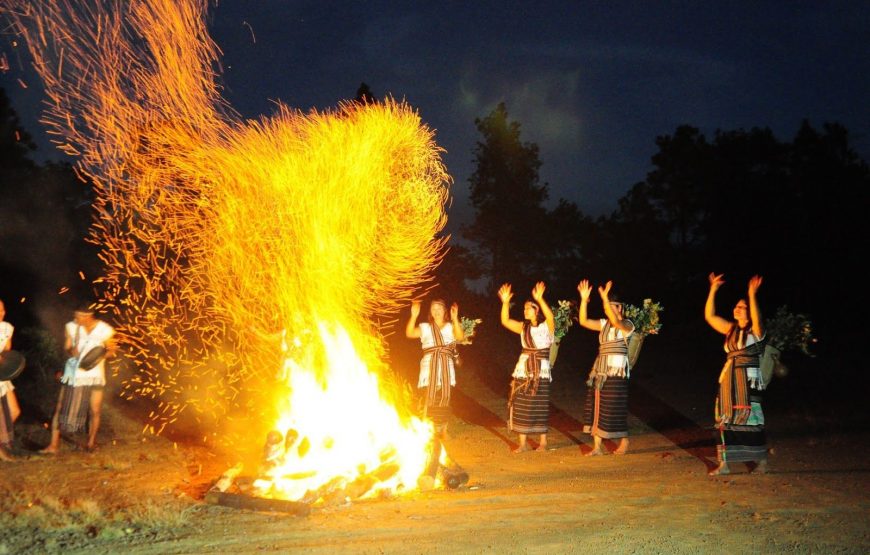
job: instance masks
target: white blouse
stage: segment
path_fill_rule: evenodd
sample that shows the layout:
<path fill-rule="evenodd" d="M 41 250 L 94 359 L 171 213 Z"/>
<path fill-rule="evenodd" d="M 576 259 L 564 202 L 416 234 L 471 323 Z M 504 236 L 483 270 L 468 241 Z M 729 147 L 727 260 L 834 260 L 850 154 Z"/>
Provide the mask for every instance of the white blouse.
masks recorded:
<path fill-rule="evenodd" d="M 554 334 L 549 329 L 546 322 L 543 322 L 538 325 L 531 328 L 531 334 L 536 348 L 541 349 L 549 348 L 554 340 Z M 526 362 L 529 356 L 525 353 L 521 353 L 512 374 L 512 378 L 527 379 Z M 550 368 L 549 357 L 544 357 L 540 359 L 540 378 L 551 381 L 552 379 Z"/>
<path fill-rule="evenodd" d="M 5 351 L 9 341 L 10 341 L 13 334 L 14 328 L 10 323 L 4 321 L 0 323 L 0 352 Z M 8 391 L 14 390 L 14 388 L 11 381 L 0 381 L 0 397 L 6 395 Z"/>
<path fill-rule="evenodd" d="M 418 388 L 428 387 L 429 383 L 429 372 L 433 357 L 433 353 L 425 353 L 420 362 L 420 370 L 418 380 Z M 429 323 L 424 322 L 419 325 L 421 332 L 421 344 L 423 349 L 431 348 L 436 346 L 435 340 L 432 328 Z M 441 335 L 444 345 L 449 345 L 455 343 L 455 339 L 451 322 L 447 322 L 440 329 Z M 448 372 L 450 380 L 450 386 L 456 386 L 454 362 L 452 357 L 448 357 Z M 438 382 L 437 386 L 442 385 Z"/>
<path fill-rule="evenodd" d="M 82 326 L 78 325 L 74 322 L 67 322 L 66 327 L 66 333 L 82 357 L 92 348 L 98 346 L 106 346 L 106 342 L 113 336 L 114 330 L 111 326 L 99 319 L 93 329 L 89 332 Z M 74 384 L 76 386 L 106 385 L 105 372 L 105 360 L 101 360 L 95 367 L 90 370 L 77 369 L 74 378 Z"/>

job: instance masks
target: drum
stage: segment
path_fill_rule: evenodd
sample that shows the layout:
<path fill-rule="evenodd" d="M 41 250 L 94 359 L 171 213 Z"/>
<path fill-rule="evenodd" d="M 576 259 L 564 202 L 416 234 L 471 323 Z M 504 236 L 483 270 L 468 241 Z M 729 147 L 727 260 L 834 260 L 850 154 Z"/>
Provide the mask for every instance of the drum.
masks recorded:
<path fill-rule="evenodd" d="M 18 376 L 22 372 L 25 367 L 25 357 L 19 352 L 14 350 L 10 350 L 0 353 L 0 381 L 12 380 Z"/>
<path fill-rule="evenodd" d="M 84 356 L 79 361 L 79 368 L 86 370 L 90 370 L 97 366 L 105 357 L 106 353 L 105 347 L 101 346 L 95 346 L 86 352 Z"/>

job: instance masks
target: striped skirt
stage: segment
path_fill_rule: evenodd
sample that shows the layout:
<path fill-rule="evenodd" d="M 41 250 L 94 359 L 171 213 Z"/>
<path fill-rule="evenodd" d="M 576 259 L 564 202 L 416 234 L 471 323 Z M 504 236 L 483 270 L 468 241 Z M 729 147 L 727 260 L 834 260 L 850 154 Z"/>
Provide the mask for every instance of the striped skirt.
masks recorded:
<path fill-rule="evenodd" d="M 0 445 L 7 445 L 11 444 L 14 437 L 13 421 L 12 420 L 11 411 L 8 400 L 8 396 L 4 394 L 0 399 Z"/>
<path fill-rule="evenodd" d="M 74 433 L 85 428 L 89 414 L 91 392 L 97 389 L 101 389 L 105 386 L 99 385 L 74 387 L 67 385 L 62 385 L 61 394 L 61 408 L 59 418 L 60 429 L 66 433 Z"/>
<path fill-rule="evenodd" d="M 747 423 L 742 425 L 728 424 L 720 425 L 716 432 L 717 446 L 717 458 L 719 463 L 746 462 L 755 462 L 766 461 L 768 453 L 763 413 L 761 409 L 761 397 L 757 391 L 750 393 L 751 414 Z"/>
<path fill-rule="evenodd" d="M 443 403 L 444 404 L 439 403 L 440 393 L 436 392 L 436 400 L 430 405 L 428 401 L 427 388 L 421 388 L 423 396 L 424 410 L 424 417 L 430 419 L 437 428 L 442 426 L 447 423 L 452 413 L 451 408 L 449 405 L 449 400 Z"/>
<path fill-rule="evenodd" d="M 620 377 L 607 377 L 601 389 L 594 387 L 588 387 L 584 407 L 583 420 L 584 424 L 583 431 L 601 438 L 619 438 L 628 437 L 628 428 L 627 421 L 628 379 Z"/>
<path fill-rule="evenodd" d="M 513 397 L 509 412 L 509 429 L 517 433 L 526 434 L 541 434 L 548 433 L 550 389 L 550 380 L 540 379 L 535 395 L 520 390 L 516 391 Z"/>

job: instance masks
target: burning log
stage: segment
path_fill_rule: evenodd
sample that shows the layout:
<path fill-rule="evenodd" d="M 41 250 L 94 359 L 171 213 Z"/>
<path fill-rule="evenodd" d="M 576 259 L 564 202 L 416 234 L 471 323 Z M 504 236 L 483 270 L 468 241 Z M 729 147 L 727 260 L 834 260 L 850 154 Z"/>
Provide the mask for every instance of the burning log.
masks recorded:
<path fill-rule="evenodd" d="M 326 496 L 333 494 L 335 491 L 342 490 L 347 486 L 347 479 L 341 476 L 337 476 L 315 490 L 309 490 L 300 500 L 301 503 L 312 504 Z"/>
<path fill-rule="evenodd" d="M 377 483 L 385 481 L 393 477 L 400 469 L 399 465 L 393 462 L 388 462 L 381 465 L 373 471 L 357 478 L 346 488 L 347 496 L 353 500 L 361 497 L 370 491 Z"/>
<path fill-rule="evenodd" d="M 331 506 L 358 499 L 365 495 L 380 483 L 384 482 L 392 478 L 400 469 L 400 465 L 393 461 L 387 461 L 372 471 L 361 475 L 348 484 L 346 478 L 338 477 L 334 478 L 316 490 L 307 492 L 300 501 L 304 503 L 314 504 L 321 501 L 325 506 Z"/>
<path fill-rule="evenodd" d="M 456 489 L 468 483 L 469 477 L 468 473 L 463 469 L 454 463 L 452 467 L 441 465 L 440 470 L 440 477 L 447 488 L 452 489 Z"/>
<path fill-rule="evenodd" d="M 234 466 L 224 472 L 214 485 L 210 488 L 209 493 L 216 492 L 224 492 L 231 487 L 236 477 L 241 473 L 243 466 L 241 461 Z"/>
<path fill-rule="evenodd" d="M 468 473 L 452 460 L 444 449 L 441 440 L 433 436 L 431 444 L 429 457 L 426 469 L 422 475 L 418 478 L 418 486 L 421 491 L 429 491 L 435 488 L 436 480 L 440 480 L 448 489 L 456 489 L 467 483 L 469 479 Z M 442 452 L 446 464 L 441 462 L 442 456 Z"/>
<path fill-rule="evenodd" d="M 288 513 L 300 516 L 306 516 L 310 513 L 311 509 L 310 505 L 306 503 L 290 501 L 281 499 L 270 499 L 240 494 L 221 492 L 214 491 L 207 494 L 205 498 L 206 502 L 217 505 L 241 509 L 245 509 L 258 511 L 281 512 Z"/>

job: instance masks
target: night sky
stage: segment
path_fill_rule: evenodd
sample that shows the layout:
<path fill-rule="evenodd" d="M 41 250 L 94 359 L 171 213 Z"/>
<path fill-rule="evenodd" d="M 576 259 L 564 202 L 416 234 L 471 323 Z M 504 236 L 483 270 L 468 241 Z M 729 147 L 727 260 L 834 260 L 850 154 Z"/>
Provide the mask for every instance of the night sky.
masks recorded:
<path fill-rule="evenodd" d="M 540 145 L 541 181 L 549 183 L 553 205 L 561 197 L 576 202 L 583 212 L 595 216 L 613 212 L 618 198 L 648 173 L 657 135 L 671 134 L 681 123 L 699 127 L 710 139 L 716 129 L 770 127 L 781 141 L 790 141 L 804 117 L 819 129 L 825 121 L 842 123 L 852 134 L 852 143 L 862 158 L 870 161 L 870 2 L 487 2 L 313 2 L 221 0 L 209 13 L 209 30 L 223 51 L 225 97 L 246 119 L 272 114 L 275 100 L 303 110 L 333 108 L 340 100 L 352 98 L 361 82 L 367 83 L 378 98 L 388 94 L 414 105 L 446 151 L 445 161 L 454 179 L 451 230 L 469 218 L 468 178 L 473 170 L 473 149 L 480 136 L 473 123 L 504 100 L 511 117 L 522 125 L 522 140 Z M 0 76 L 24 125 L 40 146 L 37 160 L 62 158 L 48 143 L 35 117 L 42 96 L 34 74 L 21 68 L 27 63 L 21 48 L 12 48 L 8 35 L 2 45 L 11 69 Z M 25 90 L 16 82 L 20 77 L 30 86 Z"/>

